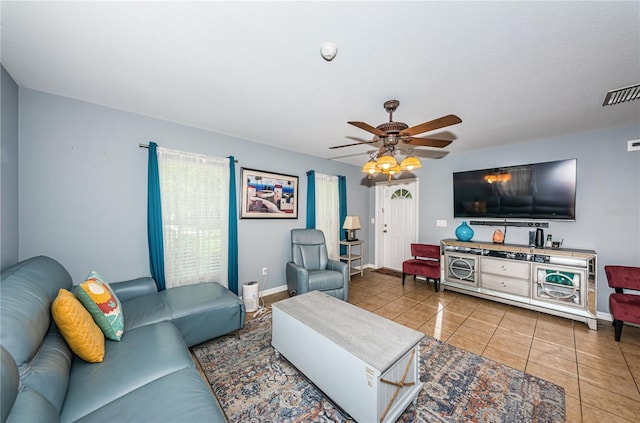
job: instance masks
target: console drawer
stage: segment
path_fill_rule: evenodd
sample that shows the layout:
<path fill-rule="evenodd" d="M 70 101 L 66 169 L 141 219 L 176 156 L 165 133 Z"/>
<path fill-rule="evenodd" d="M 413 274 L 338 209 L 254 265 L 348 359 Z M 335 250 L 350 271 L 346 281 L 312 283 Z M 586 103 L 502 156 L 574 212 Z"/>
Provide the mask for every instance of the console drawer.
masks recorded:
<path fill-rule="evenodd" d="M 483 258 L 481 262 L 481 270 L 483 274 L 483 278 L 486 273 L 490 273 L 496 275 L 503 275 L 512 278 L 530 279 L 531 264 L 528 262 L 523 262 L 503 260 L 487 258 Z"/>
<path fill-rule="evenodd" d="M 481 284 L 483 288 L 504 292 L 526 297 L 530 297 L 530 287 L 531 285 L 529 280 L 517 279 L 489 274 L 483 272 L 481 280 Z"/>

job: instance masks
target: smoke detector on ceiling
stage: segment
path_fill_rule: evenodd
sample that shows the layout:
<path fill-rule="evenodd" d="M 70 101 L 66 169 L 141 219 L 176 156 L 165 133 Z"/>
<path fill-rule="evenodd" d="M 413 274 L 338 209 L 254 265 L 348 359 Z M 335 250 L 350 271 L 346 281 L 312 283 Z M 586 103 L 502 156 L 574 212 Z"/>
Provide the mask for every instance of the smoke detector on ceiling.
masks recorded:
<path fill-rule="evenodd" d="M 629 101 L 640 99 L 640 84 L 634 85 L 609 91 L 606 95 L 602 106 L 609 106 Z"/>
<path fill-rule="evenodd" d="M 328 42 L 323 44 L 320 49 L 321 56 L 327 61 L 332 61 L 335 57 L 337 54 L 337 47 L 335 43 Z"/>

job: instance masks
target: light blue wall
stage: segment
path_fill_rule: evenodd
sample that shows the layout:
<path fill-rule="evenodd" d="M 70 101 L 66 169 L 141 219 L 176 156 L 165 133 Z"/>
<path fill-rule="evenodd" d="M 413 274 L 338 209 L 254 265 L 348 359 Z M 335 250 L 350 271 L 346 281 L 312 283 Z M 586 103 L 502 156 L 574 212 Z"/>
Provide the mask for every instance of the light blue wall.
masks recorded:
<path fill-rule="evenodd" d="M 358 214 L 365 223 L 374 215 L 374 189 L 370 188 L 357 167 L 269 147 L 248 141 L 66 98 L 21 88 L 19 101 L 20 207 L 19 257 L 23 259 L 38 254 L 49 254 L 61 261 L 70 271 L 76 283 L 91 270 L 98 270 L 112 281 L 149 274 L 146 239 L 146 169 L 147 151 L 138 147 L 138 143 L 154 141 L 161 146 L 222 156 L 233 155 L 239 160 L 237 171 L 244 167 L 283 172 L 300 176 L 299 220 L 239 220 L 240 261 L 239 281 L 260 280 L 260 268 L 269 267 L 269 277 L 265 290 L 284 285 L 284 264 L 289 257 L 289 229 L 305 226 L 306 200 L 306 170 L 313 169 L 322 173 L 347 175 L 350 214 Z M 640 138 L 640 127 L 634 125 L 575 134 L 496 148 L 450 155 L 440 160 L 424 160 L 424 167 L 415 172 L 420 181 L 420 241 L 433 243 L 454 236 L 454 229 L 462 220 L 452 218 L 452 172 L 506 165 L 574 158 L 578 160 L 577 218 L 575 222 L 551 222 L 548 231 L 557 239 L 564 238 L 566 248 L 594 249 L 598 254 L 598 311 L 608 311 L 608 289 L 603 269 L 604 264 L 640 265 L 640 152 L 626 152 L 626 140 Z M 366 243 L 365 263 L 373 263 L 374 225 L 357 233 Z M 528 229 L 509 227 L 507 243 L 526 244 Z M 490 241 L 494 227 L 475 227 L 475 240 Z M 447 219 L 447 228 L 436 228 L 436 219 Z"/>
<path fill-rule="evenodd" d="M 554 241 L 564 238 L 564 247 L 595 250 L 598 255 L 598 311 L 607 312 L 609 290 L 603 268 L 606 264 L 622 264 L 640 266 L 640 152 L 626 152 L 627 140 L 640 138 L 640 129 L 638 125 L 627 126 L 573 134 L 556 138 L 539 140 L 502 147 L 449 155 L 441 160 L 424 160 L 424 167 L 415 172 L 420 179 L 420 242 L 434 243 L 444 238 L 455 238 L 454 231 L 463 219 L 453 219 L 452 172 L 518 164 L 577 158 L 576 222 L 559 222 L 551 221 L 544 234 L 552 233 Z M 506 236 L 506 243 L 528 244 L 528 228 L 509 227 Z M 475 232 L 473 240 L 491 242 L 495 227 L 472 226 Z M 445 219 L 449 222 L 446 228 L 436 227 L 436 219 Z"/>
<path fill-rule="evenodd" d="M 361 174 L 358 167 L 274 148 L 240 139 L 41 92 L 20 88 L 20 260 L 41 253 L 57 259 L 69 270 L 76 284 L 92 270 L 99 271 L 107 280 L 116 281 L 149 274 L 146 223 L 147 150 L 139 148 L 138 144 L 153 141 L 164 147 L 225 157 L 233 154 L 238 161 L 236 169 L 239 178 L 241 167 L 280 172 L 299 176 L 299 218 L 295 220 L 239 220 L 239 282 L 261 279 L 261 267 L 269 268 L 267 284 L 260 289 L 269 289 L 286 284 L 284 273 L 285 262 L 290 258 L 289 229 L 306 226 L 306 171 L 312 169 L 324 174 L 341 174 L 347 177 L 350 213 L 368 217 L 368 189 L 359 185 Z M 314 141 L 301 139 L 301 143 Z"/>
<path fill-rule="evenodd" d="M 18 209 L 18 86 L 2 65 L 0 65 L 1 71 L 0 91 L 1 103 L 1 158 L 1 164 L 0 231 L 1 244 L 0 249 L 0 270 L 18 262 L 19 254 L 19 241 L 18 224 L 19 220 Z"/>

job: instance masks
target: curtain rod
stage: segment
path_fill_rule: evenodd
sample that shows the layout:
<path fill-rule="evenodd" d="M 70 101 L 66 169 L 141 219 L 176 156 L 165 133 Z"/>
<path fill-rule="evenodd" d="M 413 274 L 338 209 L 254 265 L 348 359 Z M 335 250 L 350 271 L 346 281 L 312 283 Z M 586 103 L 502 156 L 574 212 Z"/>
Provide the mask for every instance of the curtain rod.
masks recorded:
<path fill-rule="evenodd" d="M 140 143 L 139 146 L 141 148 L 147 148 L 150 146 L 147 144 Z M 238 160 L 236 159 L 234 159 L 234 163 L 238 163 Z"/>

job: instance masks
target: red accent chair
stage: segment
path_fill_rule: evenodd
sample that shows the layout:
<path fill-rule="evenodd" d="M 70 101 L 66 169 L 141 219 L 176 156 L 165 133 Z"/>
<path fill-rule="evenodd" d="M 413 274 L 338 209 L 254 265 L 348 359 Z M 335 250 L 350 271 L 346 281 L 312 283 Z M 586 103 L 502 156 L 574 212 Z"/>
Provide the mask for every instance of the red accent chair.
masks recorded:
<path fill-rule="evenodd" d="M 414 281 L 417 276 L 421 276 L 434 281 L 435 292 L 439 292 L 440 276 L 440 246 L 434 245 L 415 243 L 411 243 L 411 253 L 415 258 L 404 261 L 402 267 L 403 272 L 402 279 L 402 283 L 404 286 L 406 274 L 414 275 Z"/>
<path fill-rule="evenodd" d="M 615 328 L 615 340 L 619 342 L 624 322 L 640 324 L 640 295 L 622 292 L 624 289 L 631 290 L 640 291 L 640 267 L 611 265 L 605 267 L 605 271 L 609 286 L 615 289 L 615 293 L 611 293 L 609 297 L 609 308 L 614 320 L 612 321 Z"/>

